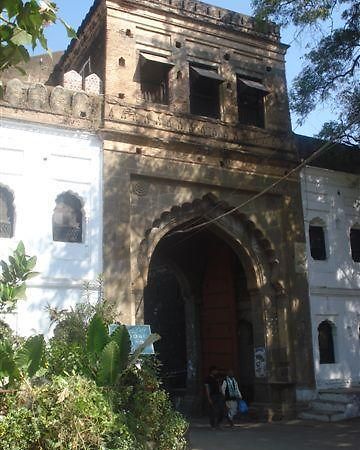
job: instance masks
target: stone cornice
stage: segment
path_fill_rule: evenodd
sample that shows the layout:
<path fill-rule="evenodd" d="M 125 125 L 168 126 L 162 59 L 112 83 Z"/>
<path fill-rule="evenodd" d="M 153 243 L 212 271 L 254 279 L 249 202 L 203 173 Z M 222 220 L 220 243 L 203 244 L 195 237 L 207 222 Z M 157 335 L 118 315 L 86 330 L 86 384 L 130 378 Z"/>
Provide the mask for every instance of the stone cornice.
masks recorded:
<path fill-rule="evenodd" d="M 246 15 L 199 1 L 189 0 L 140 0 L 106 0 L 107 7 L 113 7 L 131 5 L 136 4 L 136 8 L 142 7 L 173 14 L 199 21 L 225 29 L 232 31 L 250 33 L 259 37 L 269 39 L 273 41 L 279 41 L 280 36 L 279 27 L 272 23 L 265 23 L 261 25 L 257 24 L 254 18 Z"/>
<path fill-rule="evenodd" d="M 245 147 L 249 149 L 256 150 L 259 156 L 269 156 L 270 152 L 274 156 L 285 161 L 296 162 L 296 155 L 293 144 L 292 134 L 278 132 L 254 127 L 240 126 L 206 118 L 196 117 L 189 114 L 177 113 L 169 111 L 138 107 L 122 104 L 118 101 L 106 100 L 104 123 L 104 130 L 142 136 L 167 141 L 174 140 L 180 144 L 194 144 L 206 147 L 215 147 L 232 150 L 245 151 Z"/>

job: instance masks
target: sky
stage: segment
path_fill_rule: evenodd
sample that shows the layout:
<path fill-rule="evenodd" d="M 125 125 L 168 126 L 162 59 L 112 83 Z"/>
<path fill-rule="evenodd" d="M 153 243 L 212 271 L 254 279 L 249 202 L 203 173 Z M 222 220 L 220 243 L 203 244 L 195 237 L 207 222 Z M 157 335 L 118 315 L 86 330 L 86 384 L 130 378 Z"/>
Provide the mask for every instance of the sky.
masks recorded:
<path fill-rule="evenodd" d="M 281 39 L 283 43 L 290 44 L 286 59 L 286 70 L 288 87 L 290 88 L 293 79 L 301 70 L 303 63 L 302 57 L 308 50 L 307 46 L 314 38 L 314 36 L 304 35 L 299 39 L 294 39 L 296 32 L 295 28 L 281 29 Z M 59 8 L 59 15 L 70 25 L 76 30 L 80 24 L 93 3 L 93 0 L 55 0 Z M 323 122 L 331 119 L 331 112 L 320 105 L 307 119 L 305 123 L 301 126 L 297 126 L 295 117 L 292 117 L 292 123 L 294 132 L 310 136 L 315 135 L 320 129 Z M 68 46 L 69 39 L 64 28 L 61 24 L 48 27 L 47 34 L 49 47 L 52 51 L 63 50 Z M 251 0 L 208 0 L 205 2 L 245 14 L 252 15 Z M 37 49 L 34 53 L 41 53 L 41 49 Z"/>

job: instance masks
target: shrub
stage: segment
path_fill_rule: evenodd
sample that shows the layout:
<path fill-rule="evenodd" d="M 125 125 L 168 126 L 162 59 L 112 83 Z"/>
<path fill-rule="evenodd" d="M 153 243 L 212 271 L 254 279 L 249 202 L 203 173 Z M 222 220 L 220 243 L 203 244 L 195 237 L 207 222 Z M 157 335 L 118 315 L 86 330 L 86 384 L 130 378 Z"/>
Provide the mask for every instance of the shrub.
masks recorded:
<path fill-rule="evenodd" d="M 150 442 L 155 450 L 182 450 L 185 446 L 184 436 L 188 423 L 173 409 L 167 393 L 162 389 L 158 377 L 158 365 L 156 358 L 139 356 L 141 349 L 130 355 L 130 342 L 126 327 L 120 326 L 111 334 L 99 313 L 87 320 L 88 310 L 80 308 L 64 314 L 58 322 L 58 331 L 55 336 L 46 346 L 44 357 L 42 336 L 35 336 L 16 346 L 11 336 L 0 343 L 0 349 L 11 364 L 0 364 L 0 378 L 12 381 L 10 368 L 16 369 L 12 385 L 7 381 L 2 386 L 18 389 L 16 393 L 9 393 L 0 400 L 0 450 L 147 450 Z M 80 323 L 84 323 L 81 332 L 75 332 Z"/>
<path fill-rule="evenodd" d="M 0 439 L 3 450 L 51 450 L 55 449 L 68 450 L 97 450 L 101 449 L 134 450 L 134 444 L 133 439 L 125 424 L 113 410 L 102 390 L 92 381 L 77 375 L 65 377 L 57 376 L 50 383 L 34 387 L 25 386 L 15 394 L 7 395 L 3 407 L 5 415 L 0 422 Z M 108 446 L 115 444 L 115 448 Z"/>

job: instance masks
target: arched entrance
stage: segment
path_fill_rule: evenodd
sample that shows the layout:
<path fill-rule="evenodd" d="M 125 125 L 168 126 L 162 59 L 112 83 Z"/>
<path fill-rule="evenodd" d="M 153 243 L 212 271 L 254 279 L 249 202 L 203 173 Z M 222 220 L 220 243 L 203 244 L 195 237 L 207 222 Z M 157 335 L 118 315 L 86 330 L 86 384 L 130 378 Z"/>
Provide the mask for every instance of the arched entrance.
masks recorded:
<path fill-rule="evenodd" d="M 245 321 L 252 330 L 252 313 L 245 272 L 239 257 L 215 226 L 186 236 L 170 232 L 160 240 L 153 253 L 150 264 L 147 284 L 144 290 L 144 322 L 151 325 L 152 330 L 163 337 L 155 346 L 162 365 L 162 374 L 165 386 L 173 396 L 180 397 L 190 394 L 194 397 L 201 391 L 202 381 L 208 372 L 210 366 L 215 365 L 224 371 L 230 368 L 234 370 L 249 400 L 249 394 L 253 393 L 254 375 L 253 343 L 249 348 L 249 335 L 244 346 L 244 329 L 242 325 Z"/>
<path fill-rule="evenodd" d="M 164 364 L 163 375 L 169 388 L 178 395 L 198 397 L 202 389 L 204 375 L 210 365 L 215 364 L 223 369 L 234 368 L 249 401 L 253 399 L 260 405 L 278 403 L 282 406 L 285 395 L 291 399 L 293 394 L 289 361 L 287 315 L 284 306 L 287 300 L 279 276 L 279 263 L 274 248 L 264 234 L 246 214 L 240 213 L 224 214 L 222 218 L 212 221 L 214 217 L 230 210 L 230 206 L 208 194 L 200 200 L 174 207 L 160 216 L 146 232 L 137 256 L 138 275 L 133 284 L 135 292 L 144 293 L 136 307 L 136 320 L 151 324 L 153 329 L 163 336 L 163 341 L 158 348 Z M 206 220 L 207 227 L 184 233 L 182 231 Z M 170 306 L 172 301 L 176 304 L 175 311 Z M 168 332 L 173 338 L 166 339 Z M 153 313 L 162 310 L 161 315 Z"/>

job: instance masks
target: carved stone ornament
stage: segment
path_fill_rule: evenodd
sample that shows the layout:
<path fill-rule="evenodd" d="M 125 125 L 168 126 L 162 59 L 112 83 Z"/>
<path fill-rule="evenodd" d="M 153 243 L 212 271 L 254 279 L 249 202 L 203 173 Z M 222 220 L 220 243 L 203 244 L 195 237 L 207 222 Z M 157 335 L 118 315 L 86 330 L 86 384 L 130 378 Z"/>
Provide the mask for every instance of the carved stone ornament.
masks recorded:
<path fill-rule="evenodd" d="M 7 84 L 4 96 L 4 100 L 8 102 L 9 104 L 14 106 L 18 106 L 24 103 L 25 99 L 25 91 L 26 93 L 25 87 L 21 81 L 17 79 L 11 79 Z"/>
<path fill-rule="evenodd" d="M 135 182 L 132 186 L 132 192 L 139 197 L 144 197 L 148 194 L 149 190 L 149 185 L 143 182 Z"/>
<path fill-rule="evenodd" d="M 85 91 L 87 94 L 94 95 L 98 95 L 101 93 L 102 87 L 102 83 L 100 78 L 94 73 L 92 74 L 91 74 L 85 78 Z"/>
<path fill-rule="evenodd" d="M 56 86 L 53 90 L 50 97 L 50 106 L 53 112 L 61 114 L 65 114 L 70 112 L 71 102 L 72 93 L 60 86 Z"/>
<path fill-rule="evenodd" d="M 72 103 L 73 107 L 73 116 L 76 117 L 83 118 L 87 118 L 91 116 L 91 101 L 88 95 L 82 92 L 78 92 L 73 95 Z"/>
<path fill-rule="evenodd" d="M 28 104 L 31 109 L 35 109 L 39 110 L 44 109 L 48 101 L 48 92 L 46 88 L 43 84 L 34 84 L 36 85 L 30 87 L 28 91 Z"/>
<path fill-rule="evenodd" d="M 72 70 L 64 74 L 63 83 L 64 88 L 67 89 L 71 90 L 78 91 L 82 89 L 82 76 L 75 71 L 73 70 Z"/>

